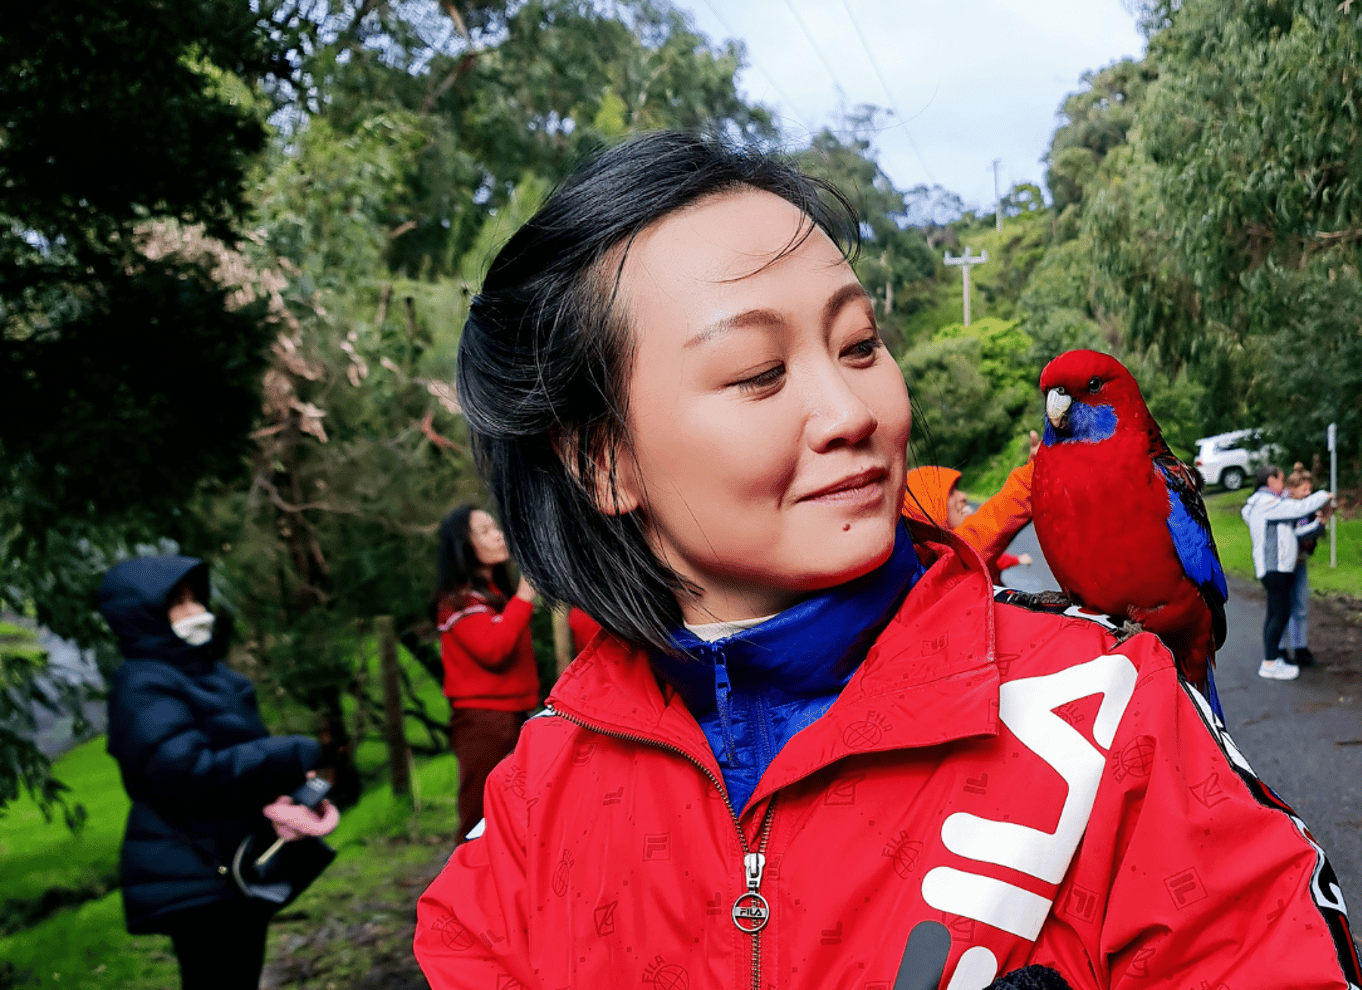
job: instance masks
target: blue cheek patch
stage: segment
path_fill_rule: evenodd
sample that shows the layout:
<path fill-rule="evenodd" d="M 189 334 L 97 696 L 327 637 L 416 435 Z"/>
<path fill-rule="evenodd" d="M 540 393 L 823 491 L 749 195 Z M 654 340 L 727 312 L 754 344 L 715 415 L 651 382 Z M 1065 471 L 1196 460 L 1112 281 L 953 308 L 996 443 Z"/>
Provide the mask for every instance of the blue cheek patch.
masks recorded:
<path fill-rule="evenodd" d="M 1091 406 L 1074 401 L 1068 409 L 1068 429 L 1063 435 L 1055 430 L 1046 417 L 1043 442 L 1047 446 L 1057 443 L 1079 442 L 1088 443 L 1098 443 L 1113 436 L 1117 425 L 1117 417 L 1113 407 L 1109 405 Z"/>

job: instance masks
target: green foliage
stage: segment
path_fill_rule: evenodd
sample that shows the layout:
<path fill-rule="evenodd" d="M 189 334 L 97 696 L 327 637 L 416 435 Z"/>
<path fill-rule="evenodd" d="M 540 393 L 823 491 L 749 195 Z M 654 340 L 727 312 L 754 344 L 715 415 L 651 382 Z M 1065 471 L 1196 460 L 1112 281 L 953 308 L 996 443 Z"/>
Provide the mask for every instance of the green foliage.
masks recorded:
<path fill-rule="evenodd" d="M 1040 424 L 1041 414 L 1037 412 L 1034 423 L 1028 423 L 1025 416 L 1019 424 L 1019 430 L 998 453 L 985 461 L 972 463 L 963 470 L 960 486 L 972 499 L 985 500 L 1000 491 L 1011 471 L 1024 464 L 1030 455 L 1030 430 Z"/>
<path fill-rule="evenodd" d="M 1336 420 L 1353 450 L 1362 434 L 1362 384 L 1354 374 L 1362 221 L 1362 144 L 1357 105 L 1362 9 L 1316 0 L 1287 5 L 1270 0 L 1197 0 L 1161 10 L 1148 57 L 1159 73 L 1139 109 L 1132 140 L 1096 195 L 1084 221 L 1093 241 L 1096 265 L 1127 325 L 1131 346 L 1146 348 L 1170 371 L 1187 364 L 1206 387 L 1199 413 L 1205 429 L 1267 424 L 1285 441 L 1293 458 L 1319 451 L 1325 423 Z M 1347 458 L 1346 465 L 1356 478 L 1359 460 Z"/>
<path fill-rule="evenodd" d="M 266 43 L 248 3 L 183 2 L 170 10 L 149 0 L 54 6 L 39 4 L 16 9 L 0 30 L 0 107 L 6 124 L 0 147 L 0 492 L 0 533 L 18 524 L 35 536 L 63 517 L 107 518 L 135 507 L 179 505 L 204 476 L 232 476 L 251 420 L 262 333 L 258 311 L 226 308 L 224 294 L 200 259 L 149 257 L 143 246 L 150 218 L 170 216 L 227 237 L 246 210 L 242 179 L 247 162 L 264 145 L 265 131 L 253 108 L 231 98 L 222 79 L 263 59 Z"/>
<path fill-rule="evenodd" d="M 638 0 L 604 6 L 583 0 L 542 0 L 521 4 L 491 3 L 460 6 L 461 23 L 434 3 L 361 5 L 352 0 L 345 6 L 356 13 L 336 40 L 309 59 L 318 113 L 343 137 L 365 126 L 378 115 L 407 114 L 418 120 L 426 143 L 403 163 L 402 191 L 374 218 L 389 235 L 388 266 L 413 278 L 452 274 L 486 218 L 504 205 L 528 171 L 556 182 L 585 154 L 636 130 L 676 126 L 760 142 L 772 142 L 776 133 L 769 112 L 740 99 L 733 80 L 744 55 L 738 45 L 712 46 L 671 5 Z"/>
<path fill-rule="evenodd" d="M 148 0 L 33 4 L 9 10 L 0 31 L 0 414 L 0 602 L 88 644 L 103 632 L 91 608 L 100 570 L 134 544 L 178 531 L 186 500 L 202 485 L 236 480 L 254 412 L 267 330 L 258 307 L 229 305 L 210 256 L 165 253 L 156 244 L 168 220 L 229 237 L 248 211 L 243 180 L 249 160 L 264 147 L 266 132 L 244 79 L 264 72 L 274 52 L 248 0 L 190 0 L 169 6 Z M 40 697 L 35 669 L 10 650 L 3 662 L 7 692 L 0 766 L 0 806 L 25 785 L 48 808 L 61 787 L 46 777 L 46 760 L 15 733 Z M 78 691 L 47 695 L 49 705 L 76 706 Z"/>
<path fill-rule="evenodd" d="M 1150 62 L 1125 59 L 1101 70 L 1084 73 L 1081 80 L 1087 88 L 1066 98 L 1059 111 L 1063 121 L 1053 136 L 1047 158 L 1046 183 L 1051 193 L 1055 212 L 1060 214 L 1069 206 L 1082 204 L 1085 190 L 1095 178 L 1097 169 L 1110 151 L 1125 143 L 1149 84 L 1157 75 Z"/>
<path fill-rule="evenodd" d="M 912 440 L 920 463 L 934 463 L 958 468 L 983 462 L 1012 439 L 1035 396 L 1035 370 L 1025 363 L 1033 342 L 1012 322 L 987 317 L 966 328 L 961 323 L 942 328 L 932 340 L 910 349 L 899 362 L 915 405 Z"/>
<path fill-rule="evenodd" d="M 876 162 L 868 135 L 873 124 L 874 108 L 863 107 L 844 122 L 852 137 L 842 139 L 826 129 L 814 136 L 808 148 L 794 156 L 798 165 L 809 174 L 828 182 L 849 198 L 862 220 L 862 244 L 854 268 L 875 302 L 880 328 L 893 348 L 902 349 L 907 321 L 931 301 L 932 287 L 929 281 L 937 270 L 937 259 L 918 228 L 906 225 L 908 206 L 904 193 L 895 187 Z"/>
<path fill-rule="evenodd" d="M 78 734 L 90 730 L 81 708 L 82 691 L 78 685 L 51 673 L 46 652 L 26 625 L 0 621 L 0 822 L 9 806 L 25 793 L 45 822 L 51 822 L 53 809 L 59 809 L 68 828 L 75 833 L 85 823 L 86 811 L 82 805 L 68 803 L 66 796 L 69 786 L 52 775 L 50 761 L 31 741 L 36 728 L 35 711 L 40 706 L 60 716 L 70 711 L 74 716 L 74 729 Z"/>

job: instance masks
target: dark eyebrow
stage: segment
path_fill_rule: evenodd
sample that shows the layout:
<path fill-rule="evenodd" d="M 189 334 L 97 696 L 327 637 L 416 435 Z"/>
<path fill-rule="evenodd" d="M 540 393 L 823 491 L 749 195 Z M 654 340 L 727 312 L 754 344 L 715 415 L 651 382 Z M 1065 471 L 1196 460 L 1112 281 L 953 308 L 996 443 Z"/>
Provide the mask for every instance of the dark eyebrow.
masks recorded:
<path fill-rule="evenodd" d="M 861 283 L 857 280 L 846 284 L 834 294 L 825 304 L 823 310 L 823 326 L 828 327 L 843 308 L 854 301 L 862 301 L 873 311 L 873 303 L 870 296 Z"/>
<path fill-rule="evenodd" d="M 686 341 L 683 348 L 689 348 L 705 342 L 730 330 L 748 327 L 771 327 L 785 325 L 786 319 L 782 313 L 768 308 L 758 308 L 716 321 Z M 836 291 L 823 306 L 822 322 L 825 327 L 829 325 L 839 312 L 853 301 L 864 301 L 867 305 L 871 304 L 870 296 L 858 280 L 846 284 Z"/>

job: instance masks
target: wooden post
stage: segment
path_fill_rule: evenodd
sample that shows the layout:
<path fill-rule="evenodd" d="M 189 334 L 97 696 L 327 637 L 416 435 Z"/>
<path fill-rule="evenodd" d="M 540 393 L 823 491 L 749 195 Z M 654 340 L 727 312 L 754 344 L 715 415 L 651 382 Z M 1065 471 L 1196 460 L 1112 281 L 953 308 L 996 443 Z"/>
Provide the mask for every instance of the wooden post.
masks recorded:
<path fill-rule="evenodd" d="M 392 790 L 395 795 L 404 795 L 410 792 L 410 756 L 404 730 L 404 721 L 399 680 L 397 646 L 393 616 L 378 616 L 373 620 L 378 647 L 384 703 L 385 726 Z"/>

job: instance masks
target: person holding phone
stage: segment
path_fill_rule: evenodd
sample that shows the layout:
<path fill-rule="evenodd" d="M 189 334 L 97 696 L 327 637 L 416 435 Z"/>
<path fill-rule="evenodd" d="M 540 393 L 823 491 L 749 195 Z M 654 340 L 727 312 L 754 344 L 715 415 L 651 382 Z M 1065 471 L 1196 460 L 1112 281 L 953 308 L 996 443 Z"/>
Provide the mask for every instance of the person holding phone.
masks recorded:
<path fill-rule="evenodd" d="M 126 560 L 106 572 L 99 591 L 99 606 L 126 659 L 114 673 L 109 695 L 108 751 L 116 760 L 132 803 L 120 855 L 121 890 L 127 927 L 130 933 L 165 933 L 171 936 L 184 990 L 256 990 L 262 970 L 269 919 L 278 908 L 293 900 L 335 855 L 318 837 L 334 829 L 339 817 L 328 801 L 314 802 L 307 785 L 319 755 L 318 742 L 306 736 L 271 737 L 260 718 L 253 683 L 221 662 L 225 644 L 214 636 L 215 616 L 209 610 L 209 574 L 205 562 L 185 556 L 148 556 Z M 254 864 L 277 837 L 286 841 L 258 869 Z"/>

